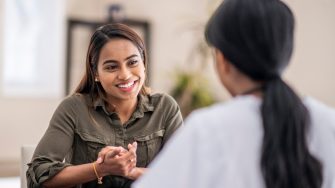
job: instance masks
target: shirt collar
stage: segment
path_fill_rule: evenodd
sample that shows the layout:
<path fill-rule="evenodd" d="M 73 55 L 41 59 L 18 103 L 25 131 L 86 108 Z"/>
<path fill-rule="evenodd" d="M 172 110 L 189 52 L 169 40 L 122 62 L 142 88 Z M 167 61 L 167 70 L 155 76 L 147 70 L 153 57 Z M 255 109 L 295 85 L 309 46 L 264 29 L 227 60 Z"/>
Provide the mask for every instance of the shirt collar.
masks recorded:
<path fill-rule="evenodd" d="M 154 106 L 151 101 L 150 98 L 152 97 L 149 95 L 138 94 L 138 103 L 136 108 L 132 116 L 135 118 L 138 118 L 143 117 L 145 112 L 155 111 L 154 110 Z M 97 108 L 101 107 L 105 112 L 107 114 L 112 114 L 116 112 L 108 112 L 105 102 L 105 101 L 100 98 L 96 100 L 95 100 L 93 104 L 94 109 L 97 110 Z"/>

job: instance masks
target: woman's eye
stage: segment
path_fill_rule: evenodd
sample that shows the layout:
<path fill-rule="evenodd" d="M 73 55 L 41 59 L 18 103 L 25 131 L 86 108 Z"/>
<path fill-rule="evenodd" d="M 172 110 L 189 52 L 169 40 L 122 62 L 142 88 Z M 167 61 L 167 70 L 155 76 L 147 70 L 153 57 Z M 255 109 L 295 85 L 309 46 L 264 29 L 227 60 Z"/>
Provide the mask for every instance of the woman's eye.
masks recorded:
<path fill-rule="evenodd" d="M 138 61 L 136 60 L 132 60 L 127 63 L 131 66 L 136 66 L 138 63 Z"/>
<path fill-rule="evenodd" d="M 117 69 L 117 66 L 115 65 L 109 65 L 104 68 L 107 70 L 113 70 Z"/>

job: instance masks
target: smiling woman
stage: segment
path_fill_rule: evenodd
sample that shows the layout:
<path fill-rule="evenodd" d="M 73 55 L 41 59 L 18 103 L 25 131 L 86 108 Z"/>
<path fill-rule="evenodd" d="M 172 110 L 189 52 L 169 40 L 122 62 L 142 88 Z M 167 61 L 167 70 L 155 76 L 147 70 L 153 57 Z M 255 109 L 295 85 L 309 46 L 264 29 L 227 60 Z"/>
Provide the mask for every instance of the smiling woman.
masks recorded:
<path fill-rule="evenodd" d="M 97 70 L 95 81 L 100 83 L 103 88 L 108 95 L 107 96 L 108 103 L 114 105 L 112 110 L 114 110 L 114 106 L 120 106 L 123 100 L 128 100 L 135 108 L 136 97 L 143 85 L 145 80 L 145 69 L 143 61 L 140 52 L 137 48 L 131 41 L 124 39 L 111 39 L 101 50 Z M 121 117 L 121 122 L 123 122 L 130 117 Z"/>
<path fill-rule="evenodd" d="M 145 172 L 148 165 L 162 148 L 174 131 L 182 125 L 182 117 L 177 103 L 167 94 L 150 93 L 145 85 L 147 60 L 145 47 L 141 38 L 131 29 L 127 26 L 122 24 L 108 24 L 97 29 L 90 40 L 86 62 L 86 71 L 74 94 L 64 99 L 55 112 L 47 130 L 37 147 L 27 173 L 28 187 L 98 187 L 113 187 L 117 188 L 130 187 L 131 183 Z"/>

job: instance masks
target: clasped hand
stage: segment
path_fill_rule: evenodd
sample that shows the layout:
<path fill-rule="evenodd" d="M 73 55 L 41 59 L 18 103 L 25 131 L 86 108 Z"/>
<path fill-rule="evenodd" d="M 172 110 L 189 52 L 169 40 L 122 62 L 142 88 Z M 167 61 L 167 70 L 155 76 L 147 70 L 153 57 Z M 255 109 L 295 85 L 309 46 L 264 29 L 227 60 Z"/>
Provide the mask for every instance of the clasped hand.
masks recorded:
<path fill-rule="evenodd" d="M 98 155 L 98 158 L 96 162 L 99 167 L 101 172 L 100 172 L 102 176 L 111 175 L 116 175 L 125 177 L 131 179 L 136 179 L 136 157 L 137 143 L 135 142 L 131 144 L 128 144 L 128 148 L 126 149 L 122 147 L 107 146 L 100 151 Z"/>

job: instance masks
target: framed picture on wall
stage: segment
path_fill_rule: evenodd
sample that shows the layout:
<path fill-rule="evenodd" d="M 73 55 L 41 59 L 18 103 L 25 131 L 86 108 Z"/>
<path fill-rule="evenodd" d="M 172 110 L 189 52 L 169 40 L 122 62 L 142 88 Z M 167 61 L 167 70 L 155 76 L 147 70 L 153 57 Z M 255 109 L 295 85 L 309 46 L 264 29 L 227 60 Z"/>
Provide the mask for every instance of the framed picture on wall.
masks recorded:
<path fill-rule="evenodd" d="M 67 95 L 74 92 L 82 77 L 84 75 L 85 67 L 86 56 L 90 39 L 95 29 L 102 25 L 107 24 L 113 22 L 96 22 L 79 20 L 73 19 L 69 19 L 67 25 L 67 46 L 66 55 L 65 78 L 65 95 Z M 136 31 L 144 41 L 147 49 L 148 56 L 150 59 L 150 27 L 149 23 L 145 21 L 137 20 L 126 19 L 121 22 L 129 26 Z M 150 77 L 150 67 L 146 75 Z M 150 82 L 149 77 L 148 80 Z"/>

